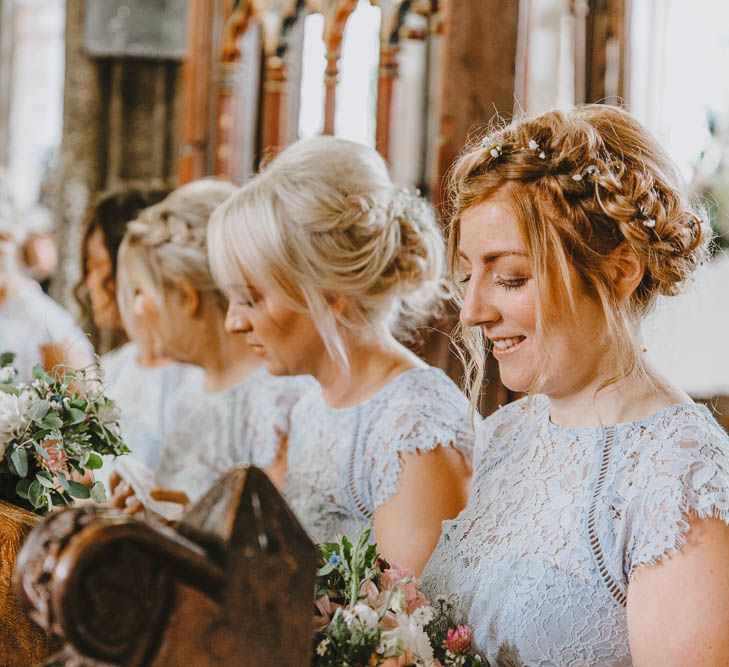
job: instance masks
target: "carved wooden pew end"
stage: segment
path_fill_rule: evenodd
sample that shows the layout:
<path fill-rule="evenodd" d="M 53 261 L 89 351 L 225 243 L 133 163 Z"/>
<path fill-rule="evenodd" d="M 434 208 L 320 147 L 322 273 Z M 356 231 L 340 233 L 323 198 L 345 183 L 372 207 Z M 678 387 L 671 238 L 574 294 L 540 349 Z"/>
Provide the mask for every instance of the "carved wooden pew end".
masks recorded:
<path fill-rule="evenodd" d="M 265 473 L 255 468 L 239 467 L 228 473 L 199 501 L 187 511 L 176 529 L 135 519 L 115 511 L 86 507 L 55 513 L 30 534 L 17 560 L 15 588 L 33 620 L 65 643 L 64 653 L 56 664 L 102 665 L 239 665 L 304 667 L 310 665 L 312 599 L 316 561 L 315 548 Z"/>

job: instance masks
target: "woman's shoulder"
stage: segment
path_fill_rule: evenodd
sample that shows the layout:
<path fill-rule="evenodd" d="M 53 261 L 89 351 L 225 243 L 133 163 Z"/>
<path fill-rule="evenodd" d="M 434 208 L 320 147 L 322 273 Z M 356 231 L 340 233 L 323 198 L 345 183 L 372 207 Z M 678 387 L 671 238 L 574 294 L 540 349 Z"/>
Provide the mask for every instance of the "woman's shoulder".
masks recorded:
<path fill-rule="evenodd" d="M 468 452 L 469 458 L 472 452 L 474 435 L 467 398 L 454 382 L 440 369 L 428 366 L 411 369 L 400 374 L 382 391 L 369 402 L 369 409 L 366 413 L 364 427 L 373 440 L 387 441 L 392 449 L 426 450 L 438 445 L 453 445 Z"/>
<path fill-rule="evenodd" d="M 692 403 L 673 404 L 646 418 L 621 427 L 617 427 L 617 437 L 626 457 L 631 463 L 631 469 L 652 476 L 651 470 L 666 469 L 675 469 L 685 471 L 687 465 L 694 465 L 702 462 L 725 465 L 729 459 L 729 436 L 716 420 L 706 406 Z"/>

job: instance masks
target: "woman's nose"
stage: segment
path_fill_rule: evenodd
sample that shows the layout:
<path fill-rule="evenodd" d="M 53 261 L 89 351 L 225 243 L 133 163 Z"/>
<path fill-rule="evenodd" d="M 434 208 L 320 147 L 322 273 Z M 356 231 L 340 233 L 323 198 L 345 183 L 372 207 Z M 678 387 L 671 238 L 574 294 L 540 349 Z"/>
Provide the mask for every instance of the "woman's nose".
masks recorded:
<path fill-rule="evenodd" d="M 251 330 L 250 321 L 243 311 L 242 307 L 235 305 L 230 305 L 227 311 L 225 321 L 225 328 L 228 333 L 245 333 Z"/>
<path fill-rule="evenodd" d="M 500 313 L 493 301 L 491 297 L 490 291 L 487 287 L 472 279 L 467 286 L 464 302 L 460 312 L 460 320 L 464 326 L 471 327 L 477 327 L 496 322 L 500 319 Z"/>

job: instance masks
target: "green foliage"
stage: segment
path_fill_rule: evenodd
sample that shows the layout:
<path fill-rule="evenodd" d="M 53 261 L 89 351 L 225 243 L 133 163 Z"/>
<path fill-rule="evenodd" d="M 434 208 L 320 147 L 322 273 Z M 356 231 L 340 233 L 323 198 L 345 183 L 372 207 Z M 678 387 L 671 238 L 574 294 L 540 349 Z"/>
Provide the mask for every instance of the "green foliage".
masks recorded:
<path fill-rule="evenodd" d="M 48 373 L 39 365 L 33 368 L 31 384 L 16 384 L 12 379 L 14 372 L 7 370 L 14 358 L 13 353 L 1 353 L 0 368 L 4 368 L 3 380 L 11 379 L 0 384 L 0 391 L 17 398 L 16 411 L 22 411 L 22 419 L 10 439 L 0 443 L 0 498 L 39 513 L 44 513 L 53 507 L 70 505 L 77 499 L 92 499 L 96 502 L 106 501 L 106 491 L 102 483 L 96 482 L 90 487 L 78 481 L 89 471 L 97 470 L 103 466 L 103 455 L 119 456 L 129 452 L 120 435 L 116 405 L 103 393 L 98 366 L 80 371 L 61 366 Z"/>

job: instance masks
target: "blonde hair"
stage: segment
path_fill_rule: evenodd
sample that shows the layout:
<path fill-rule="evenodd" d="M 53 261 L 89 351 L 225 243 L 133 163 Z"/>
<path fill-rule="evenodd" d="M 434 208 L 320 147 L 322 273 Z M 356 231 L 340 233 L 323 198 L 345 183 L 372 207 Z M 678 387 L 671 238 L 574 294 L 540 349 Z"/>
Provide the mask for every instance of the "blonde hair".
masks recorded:
<path fill-rule="evenodd" d="M 142 280 L 159 311 L 163 314 L 170 291 L 186 280 L 202 295 L 208 295 L 222 311 L 227 303 L 212 277 L 207 254 L 207 225 L 213 211 L 237 189 L 232 183 L 210 179 L 201 179 L 178 188 L 160 202 L 142 211 L 135 220 L 128 223 L 119 251 L 120 267 L 133 262 L 135 272 Z M 137 328 L 132 310 L 133 293 L 125 270 L 119 271 L 118 298 L 123 324 L 132 336 Z"/>
<path fill-rule="evenodd" d="M 347 358 L 339 327 L 350 328 L 372 327 L 384 322 L 396 333 L 405 334 L 436 312 L 445 292 L 443 238 L 432 209 L 419 196 L 393 186 L 383 159 L 373 149 L 331 136 L 298 141 L 278 155 L 266 168 L 214 213 L 209 229 L 209 242 L 214 273 L 219 284 L 230 290 L 245 292 L 246 278 L 285 297 L 291 307 L 311 314 L 330 356 L 347 366 Z M 335 313 L 329 301 L 335 294 L 346 298 L 348 307 L 344 313 Z"/>
<path fill-rule="evenodd" d="M 690 201 L 678 170 L 651 134 L 624 110 L 606 105 L 583 105 L 567 111 L 553 110 L 534 117 L 523 117 L 493 131 L 466 147 L 454 166 L 450 178 L 452 214 L 448 242 L 449 271 L 454 284 L 458 261 L 460 222 L 464 211 L 499 194 L 505 197 L 515 214 L 531 258 L 537 291 L 537 331 L 542 342 L 548 332 L 548 322 L 565 302 L 573 314 L 575 309 L 570 268 L 576 273 L 583 288 L 601 302 L 619 374 L 606 385 L 635 371 L 647 373 L 637 345 L 640 322 L 659 296 L 678 294 L 690 274 L 706 258 L 712 235 L 704 214 Z M 620 299 L 606 269 L 614 250 L 626 244 L 643 261 L 644 277 L 628 300 Z M 481 329 L 459 326 L 455 334 L 464 345 L 469 391 L 474 405 L 483 382 L 486 346 Z M 549 370 L 548 366 L 535 380 L 531 391 L 537 390 Z M 463 289 L 459 289 L 455 300 L 463 304 Z"/>

